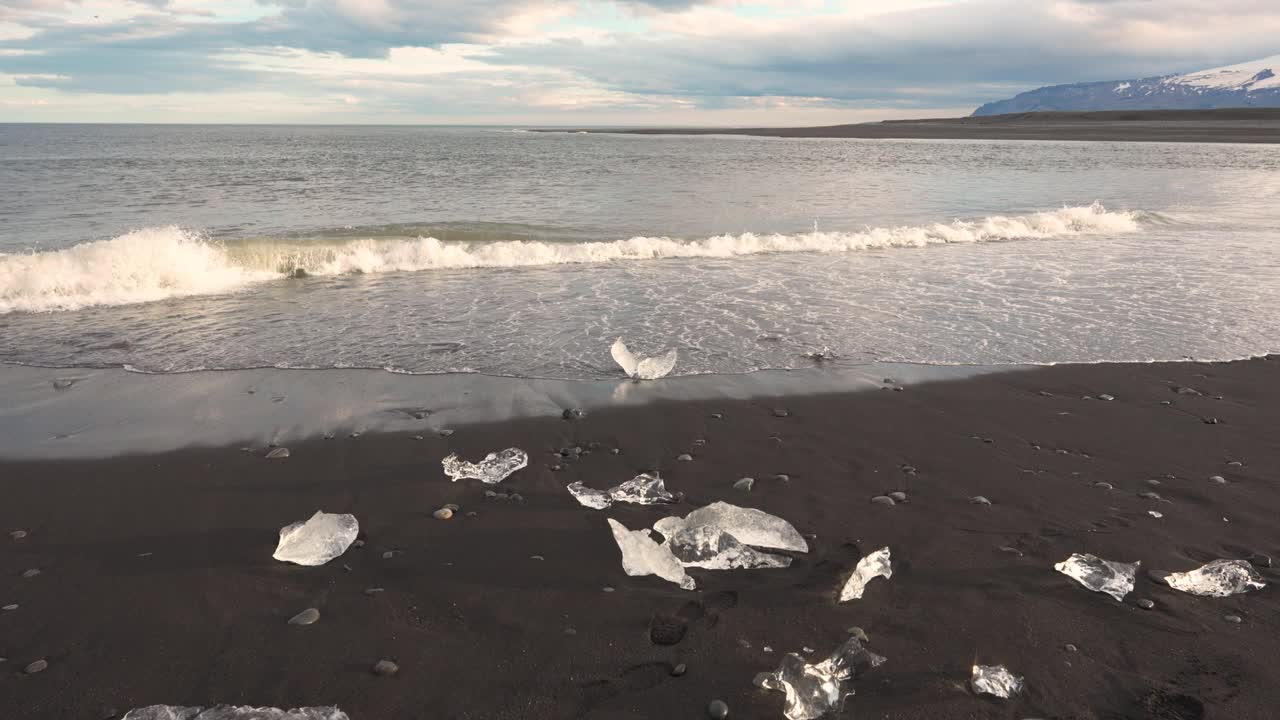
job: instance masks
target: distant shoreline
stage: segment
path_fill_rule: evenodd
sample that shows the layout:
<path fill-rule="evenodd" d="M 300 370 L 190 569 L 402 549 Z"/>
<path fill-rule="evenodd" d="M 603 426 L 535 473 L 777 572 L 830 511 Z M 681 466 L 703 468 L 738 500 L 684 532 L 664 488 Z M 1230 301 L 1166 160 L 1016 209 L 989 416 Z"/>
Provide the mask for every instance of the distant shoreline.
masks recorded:
<path fill-rule="evenodd" d="M 695 128 L 544 128 L 533 132 L 630 134 L 637 135 L 732 135 L 797 138 L 902 139 L 976 139 L 1162 142 L 1280 143 L 1280 109 L 1260 108 L 1235 109 L 1072 112 L 1045 112 L 958 118 L 903 120 L 815 127 Z"/>

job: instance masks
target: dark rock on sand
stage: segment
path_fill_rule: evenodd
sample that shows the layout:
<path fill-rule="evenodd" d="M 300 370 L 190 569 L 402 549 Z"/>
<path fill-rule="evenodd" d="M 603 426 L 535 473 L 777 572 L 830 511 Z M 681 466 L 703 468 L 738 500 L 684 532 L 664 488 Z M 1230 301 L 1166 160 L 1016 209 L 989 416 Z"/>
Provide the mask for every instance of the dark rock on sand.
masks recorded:
<path fill-rule="evenodd" d="M 10 537 L 14 540 L 19 540 L 27 537 L 28 533 L 23 530 L 15 530 L 9 533 Z"/>
<path fill-rule="evenodd" d="M 899 491 L 891 492 L 888 496 L 896 502 L 901 503 L 906 501 L 907 497 L 906 493 Z"/>
<path fill-rule="evenodd" d="M 866 632 L 860 627 L 854 626 L 847 629 L 847 633 L 861 642 L 865 644 L 870 642 Z"/>
<path fill-rule="evenodd" d="M 1209 478 L 1209 481 L 1214 484 L 1223 485 L 1227 483 L 1226 479 L 1222 476 L 1218 475 L 1214 475 Z"/>
<path fill-rule="evenodd" d="M 1205 424 L 1215 425 L 1219 424 L 1219 420 L 1215 417 L 1207 417 L 1202 419 Z"/>
<path fill-rule="evenodd" d="M 872 497 L 870 501 L 875 504 L 892 507 L 897 503 L 890 497 L 881 495 L 883 496 L 878 496 Z"/>
<path fill-rule="evenodd" d="M 723 720 L 729 716 L 729 709 L 727 704 L 720 700 L 713 700 L 707 707 L 707 715 L 714 720 Z"/>
<path fill-rule="evenodd" d="M 974 496 L 969 499 L 969 503 L 980 505 L 989 506 L 992 504 L 990 500 L 983 496 L 979 495 L 978 496 Z"/>
<path fill-rule="evenodd" d="M 279 459 L 288 458 L 290 455 L 290 449 L 283 447 L 278 447 L 268 452 L 265 457 L 268 459 Z"/>
<path fill-rule="evenodd" d="M 49 664 L 46 660 L 40 659 L 28 664 L 24 669 L 25 674 L 35 674 L 43 671 L 47 669 Z"/>
<path fill-rule="evenodd" d="M 691 462 L 694 458 L 689 454 L 682 454 L 677 456 L 676 460 L 682 462 Z"/>
<path fill-rule="evenodd" d="M 1243 622 L 1243 618 L 1241 616 L 1233 614 L 1228 614 L 1223 616 L 1224 620 L 1230 623 L 1239 624 Z"/>
<path fill-rule="evenodd" d="M 785 418 L 790 416 L 790 412 L 783 408 L 774 408 L 773 413 L 774 417 Z"/>
<path fill-rule="evenodd" d="M 294 616 L 287 623 L 291 625 L 308 625 L 313 624 L 320 619 L 320 613 L 318 609 L 314 608 L 308 608 Z"/>
<path fill-rule="evenodd" d="M 684 663 L 679 663 L 673 667 L 670 673 L 672 677 L 682 677 L 687 671 L 687 665 Z"/>
<path fill-rule="evenodd" d="M 780 474 L 775 475 L 774 479 L 779 482 L 788 483 L 791 479 L 789 475 L 780 473 Z"/>
<path fill-rule="evenodd" d="M 1152 600 L 1144 598 L 1139 599 L 1135 600 L 1135 604 L 1144 609 L 1149 610 L 1153 609 L 1155 607 L 1155 603 Z"/>
<path fill-rule="evenodd" d="M 585 417 L 584 411 L 575 408 L 573 409 L 565 409 L 562 413 L 562 419 L 569 420 L 579 419 Z"/>
<path fill-rule="evenodd" d="M 27 570 L 22 573 L 21 577 L 25 579 L 29 579 L 37 576 L 43 573 L 39 568 L 33 568 Z"/>
<path fill-rule="evenodd" d="M 397 674 L 400 668 L 395 662 L 385 659 L 381 659 L 373 666 L 372 670 L 375 675 L 386 677 L 391 677 Z"/>
<path fill-rule="evenodd" d="M 733 489 L 744 492 L 750 492 L 753 488 L 755 480 L 750 477 L 745 477 L 740 479 L 733 484 Z"/>

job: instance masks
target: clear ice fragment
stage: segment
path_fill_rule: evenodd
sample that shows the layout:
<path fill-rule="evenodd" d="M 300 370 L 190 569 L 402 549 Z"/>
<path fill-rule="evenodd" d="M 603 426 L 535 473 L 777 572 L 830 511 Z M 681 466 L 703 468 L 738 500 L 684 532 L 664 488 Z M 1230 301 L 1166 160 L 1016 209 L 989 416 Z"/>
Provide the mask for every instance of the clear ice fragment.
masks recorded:
<path fill-rule="evenodd" d="M 884 663 L 886 659 L 868 651 L 856 637 L 851 637 L 825 660 L 816 664 L 809 664 L 797 653 L 789 653 L 784 656 L 778 669 L 772 673 L 763 673 L 757 676 L 757 683 L 763 688 L 784 692 L 786 696 L 784 714 L 787 720 L 815 720 L 829 713 L 838 713 L 842 708 L 846 697 L 854 693 L 851 683 L 867 671 Z"/>
<path fill-rule="evenodd" d="M 1140 562 L 1129 564 L 1103 560 L 1093 555 L 1074 553 L 1068 559 L 1054 565 L 1056 570 L 1076 580 L 1090 590 L 1106 593 L 1118 601 L 1122 600 L 1134 587 L 1136 575 Z"/>
<path fill-rule="evenodd" d="M 640 576 L 655 575 L 679 585 L 683 589 L 692 591 L 695 587 L 695 581 L 687 575 L 684 568 L 668 548 L 655 542 L 650 536 L 650 530 L 646 529 L 631 531 L 615 520 L 608 519 L 615 540 L 622 554 L 622 563 L 624 571 L 630 576 Z"/>
<path fill-rule="evenodd" d="M 890 549 L 886 547 L 867 555 L 860 560 L 841 590 L 839 597 L 840 602 L 862 598 L 866 586 L 873 578 L 882 577 L 889 580 L 892 576 L 892 569 L 890 559 Z"/>
<path fill-rule="evenodd" d="M 282 528 L 274 559 L 306 566 L 320 566 L 343 554 L 357 538 L 359 527 L 357 519 L 351 514 L 331 514 L 318 511 L 306 522 L 296 522 Z"/>
<path fill-rule="evenodd" d="M 1165 582 L 1174 589 L 1199 596 L 1224 597 L 1247 592 L 1265 587 L 1262 577 L 1248 561 L 1219 559 L 1193 570 L 1182 573 L 1172 573 L 1165 577 Z"/>
<path fill-rule="evenodd" d="M 756 509 L 738 507 L 724 502 L 717 502 L 690 512 L 685 518 L 671 517 L 661 519 L 653 527 L 669 539 L 682 530 L 706 525 L 717 528 L 731 535 L 742 544 L 760 548 L 788 550 L 798 552 L 808 552 L 807 542 L 791 524 L 780 518 Z"/>
<path fill-rule="evenodd" d="M 616 363 L 620 366 L 629 377 L 645 380 L 657 379 L 668 375 L 673 369 L 677 360 L 677 352 L 675 348 L 668 350 L 665 354 L 648 358 L 637 359 L 624 343 L 622 338 L 617 338 L 611 348 L 611 354 Z"/>
<path fill-rule="evenodd" d="M 464 462 L 456 454 L 451 454 L 442 460 L 442 466 L 445 473 L 455 482 L 460 479 L 472 479 L 479 480 L 487 484 L 497 484 L 515 472 L 527 466 L 529 456 L 523 451 L 516 448 L 509 448 L 499 452 L 491 453 L 478 463 Z"/>
<path fill-rule="evenodd" d="M 642 474 L 607 491 L 595 490 L 577 482 L 567 486 L 568 491 L 584 506 L 596 509 L 604 509 L 616 502 L 624 502 L 643 505 L 667 504 L 676 502 L 676 497 L 666 489 L 661 478 L 656 475 Z"/>
<path fill-rule="evenodd" d="M 705 525 L 701 525 L 690 528 L 684 528 L 668 538 L 664 544 L 683 566 L 717 570 L 785 568 L 790 566 L 792 558 L 760 552 L 739 542 L 734 536 L 717 527 Z"/>
<path fill-rule="evenodd" d="M 1024 684 L 1024 678 L 1020 676 L 1014 676 L 1005 666 L 987 666 L 975 664 L 972 669 L 971 686 L 976 695 L 987 694 L 1006 699 L 1021 692 Z"/>
<path fill-rule="evenodd" d="M 277 708 L 221 705 L 207 708 L 155 705 L 134 709 L 124 715 L 123 720 L 349 720 L 349 715 L 335 707 L 313 707 L 284 710 Z"/>

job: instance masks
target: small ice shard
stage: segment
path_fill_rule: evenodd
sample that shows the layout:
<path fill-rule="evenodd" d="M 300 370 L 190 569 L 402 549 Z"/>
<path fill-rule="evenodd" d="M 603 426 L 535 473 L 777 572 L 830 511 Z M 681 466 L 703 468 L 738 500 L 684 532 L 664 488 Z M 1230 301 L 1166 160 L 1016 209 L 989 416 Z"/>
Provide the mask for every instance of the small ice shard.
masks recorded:
<path fill-rule="evenodd" d="M 357 519 L 351 514 L 331 514 L 318 511 L 307 522 L 297 522 L 281 528 L 278 546 L 273 556 L 277 560 L 308 566 L 320 566 L 343 554 L 357 538 L 359 527 Z"/>
<path fill-rule="evenodd" d="M 1166 583 L 1174 589 L 1194 595 L 1213 597 L 1224 597 L 1247 592 L 1265 587 L 1262 577 L 1250 563 L 1244 560 L 1233 560 L 1219 559 L 1193 570 L 1182 573 L 1172 573 L 1164 578 Z"/>
<path fill-rule="evenodd" d="M 687 575 L 684 568 L 667 547 L 660 545 L 650 537 L 650 530 L 646 529 L 631 531 L 615 520 L 608 519 L 611 530 L 621 552 L 623 569 L 630 576 L 640 576 L 655 575 L 679 585 L 683 589 L 692 591 L 695 587 L 695 581 Z"/>
<path fill-rule="evenodd" d="M 620 366 L 629 377 L 645 380 L 651 380 L 661 378 L 669 374 L 673 369 L 677 360 L 677 352 L 675 348 L 668 350 L 665 354 L 653 357 L 637 359 L 626 346 L 620 336 L 611 347 L 611 354 L 616 363 Z"/>
<path fill-rule="evenodd" d="M 890 549 L 886 547 L 869 554 L 861 559 L 841 590 L 839 597 L 839 602 L 862 598 L 866 586 L 873 578 L 880 577 L 887 579 L 892 578 L 892 569 L 890 561 Z"/>
<path fill-rule="evenodd" d="M 528 465 L 528 455 L 518 448 L 509 448 L 503 451 L 488 454 L 482 461 L 475 463 L 462 461 L 455 452 L 442 460 L 442 466 L 445 473 L 455 482 L 461 479 L 476 479 L 488 484 L 497 484 L 512 474 Z"/>
<path fill-rule="evenodd" d="M 974 692 L 979 695 L 987 694 L 1006 699 L 1020 693 L 1023 689 L 1024 681 L 1023 677 L 1013 675 L 1005 666 L 987 666 L 975 664 L 972 669 L 971 686 Z"/>
<path fill-rule="evenodd" d="M 701 525 L 683 529 L 668 537 L 664 545 L 683 566 L 717 570 L 785 568 L 790 566 L 792 558 L 760 552 L 743 544 L 732 535 L 715 526 Z"/>
<path fill-rule="evenodd" d="M 669 539 L 682 530 L 704 525 L 715 527 L 731 535 L 742 544 L 760 548 L 777 549 L 799 552 L 809 552 L 807 542 L 791 524 L 780 518 L 756 509 L 738 507 L 724 502 L 717 502 L 691 512 L 684 518 L 674 517 L 662 518 L 653 527 Z"/>
<path fill-rule="evenodd" d="M 870 669 L 877 667 L 885 662 L 884 658 L 868 651 L 856 637 L 851 637 L 825 660 L 816 664 L 808 664 L 803 657 L 795 653 L 785 655 L 774 673 L 761 673 L 756 680 L 761 687 L 786 693 L 784 716 L 789 720 L 815 720 L 829 713 L 839 713 L 847 696 L 855 693 L 849 684 Z"/>
<path fill-rule="evenodd" d="M 284 710 L 277 708 L 221 705 L 207 708 L 154 705 L 131 710 L 123 716 L 123 720 L 349 720 L 349 715 L 335 707 L 313 707 Z"/>
<path fill-rule="evenodd" d="M 1133 590 L 1137 570 L 1141 562 L 1129 564 L 1103 560 L 1093 555 L 1074 553 L 1068 559 L 1054 565 L 1055 570 L 1071 577 L 1090 590 L 1106 593 L 1121 602 L 1126 595 Z"/>
<path fill-rule="evenodd" d="M 666 489 L 661 478 L 656 475 L 642 474 L 607 491 L 597 490 L 587 487 L 579 481 L 567 486 L 568 491 L 583 505 L 595 509 L 604 509 L 616 502 L 624 502 L 643 505 L 668 504 L 676 502 L 676 497 Z"/>

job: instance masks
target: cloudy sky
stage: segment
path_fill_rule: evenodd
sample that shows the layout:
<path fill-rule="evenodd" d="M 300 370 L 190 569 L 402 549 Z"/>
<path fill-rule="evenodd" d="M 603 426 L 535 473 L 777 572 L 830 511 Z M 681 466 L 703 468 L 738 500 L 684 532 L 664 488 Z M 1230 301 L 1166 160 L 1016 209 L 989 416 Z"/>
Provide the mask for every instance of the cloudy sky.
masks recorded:
<path fill-rule="evenodd" d="M 810 124 L 969 113 L 976 105 L 1046 84 L 1128 78 L 1202 69 L 1280 53 L 1280 3 L 1275 0 L 0 0 L 0 121 L 241 122 L 578 124 Z"/>

